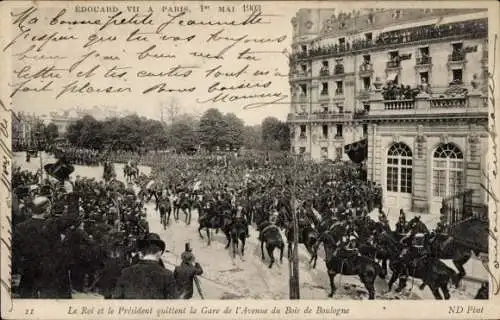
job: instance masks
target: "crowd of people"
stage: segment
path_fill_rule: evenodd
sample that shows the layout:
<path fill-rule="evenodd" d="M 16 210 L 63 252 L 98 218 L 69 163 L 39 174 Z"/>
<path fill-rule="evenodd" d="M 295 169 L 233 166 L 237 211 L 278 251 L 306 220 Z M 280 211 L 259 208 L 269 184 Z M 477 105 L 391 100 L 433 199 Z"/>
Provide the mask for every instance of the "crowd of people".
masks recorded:
<path fill-rule="evenodd" d="M 387 85 L 382 88 L 382 95 L 385 100 L 414 100 L 416 96 L 420 93 L 420 88 L 412 88 L 408 85 L 398 85 L 393 82 L 389 82 Z"/>
<path fill-rule="evenodd" d="M 400 44 L 428 39 L 433 39 L 458 35 L 474 37 L 483 36 L 487 36 L 487 22 L 484 20 L 475 20 L 471 21 L 461 22 L 437 25 L 429 25 L 421 26 L 409 29 L 390 31 L 381 33 L 377 38 L 372 40 L 362 39 L 356 39 L 351 42 L 347 41 L 343 44 L 334 44 L 318 46 L 314 46 L 305 52 L 298 52 L 291 56 L 291 60 L 326 55 L 338 55 L 353 51 L 372 48 L 380 46 L 384 46 L 390 44 Z"/>
<path fill-rule="evenodd" d="M 183 263 L 174 274 L 161 267 L 153 283 L 142 283 L 136 275 L 146 272 L 152 272 L 162 265 L 161 255 L 165 250 L 165 243 L 149 230 L 144 203 L 137 196 L 131 184 L 127 185 L 116 179 L 116 174 L 107 182 L 76 176 L 72 182 L 69 178 L 74 168 L 64 156 L 55 163 L 46 165 L 43 180 L 41 171 L 34 173 L 15 167 L 12 176 L 13 198 L 13 254 L 12 274 L 19 275 L 14 294 L 21 298 L 71 298 L 74 292 L 95 291 L 107 298 L 140 299 L 148 298 L 165 299 L 190 298 L 186 281 L 200 273 L 201 267 L 194 264 L 194 256 L 190 253 L 184 253 Z"/>

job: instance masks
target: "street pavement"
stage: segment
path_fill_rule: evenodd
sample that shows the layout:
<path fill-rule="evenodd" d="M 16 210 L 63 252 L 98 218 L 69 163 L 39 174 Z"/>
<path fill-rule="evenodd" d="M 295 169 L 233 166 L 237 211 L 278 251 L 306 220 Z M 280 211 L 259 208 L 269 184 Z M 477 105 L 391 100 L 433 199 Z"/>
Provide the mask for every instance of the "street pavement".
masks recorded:
<path fill-rule="evenodd" d="M 170 224 L 165 231 L 160 223 L 159 213 L 153 209 L 155 205 L 151 202 L 146 204 L 147 216 L 151 232 L 158 233 L 165 242 L 168 250 L 163 257 L 163 261 L 168 269 L 173 270 L 174 266 L 180 264 L 180 255 L 184 250 L 185 243 L 189 242 L 197 261 L 204 267 L 204 274 L 199 278 L 205 299 L 289 299 L 289 278 L 287 253 L 285 248 L 283 263 L 277 262 L 272 269 L 267 268 L 269 260 L 265 251 L 266 261 L 261 260 L 260 245 L 257 231 L 250 227 L 250 236 L 247 240 L 245 255 L 233 258 L 230 250 L 225 250 L 226 239 L 222 232 L 216 233 L 212 230 L 212 244 L 208 246 L 205 231 L 202 232 L 205 239 L 201 239 L 198 233 L 198 212 L 193 211 L 190 225 L 186 225 L 183 220 L 184 214 L 180 214 L 181 219 L 177 222 L 171 217 Z M 300 244 L 299 251 L 299 278 L 301 299 L 328 299 L 329 287 L 329 282 L 324 261 L 319 257 L 316 269 L 311 268 L 308 263 L 310 257 L 306 249 Z M 387 279 L 376 278 L 376 299 L 434 299 L 428 287 L 422 291 L 417 288 L 421 281 L 416 279 L 413 285 L 409 281 L 409 288 L 401 294 L 387 291 Z M 332 299 L 345 300 L 359 299 L 368 299 L 367 291 L 356 276 L 348 276 L 338 275 L 335 280 L 337 292 Z M 77 175 L 102 179 L 103 167 L 76 166 L 73 177 Z M 24 162 L 24 153 L 16 153 L 15 158 L 16 163 L 26 169 L 34 171 L 40 168 L 39 159 L 35 158 L 29 163 Z M 469 299 L 477 292 L 470 288 L 466 287 L 459 290 L 451 289 L 452 299 Z M 89 299 L 101 298 L 93 294 L 77 293 L 74 297 Z M 118 179 L 123 180 L 123 165 L 115 164 Z M 53 157 L 44 154 L 43 163 L 56 161 Z M 140 166 L 140 171 L 150 175 L 150 168 Z M 193 299 L 201 299 L 200 295 L 195 291 Z M 279 258 L 279 253 L 276 249 L 274 258 Z"/>

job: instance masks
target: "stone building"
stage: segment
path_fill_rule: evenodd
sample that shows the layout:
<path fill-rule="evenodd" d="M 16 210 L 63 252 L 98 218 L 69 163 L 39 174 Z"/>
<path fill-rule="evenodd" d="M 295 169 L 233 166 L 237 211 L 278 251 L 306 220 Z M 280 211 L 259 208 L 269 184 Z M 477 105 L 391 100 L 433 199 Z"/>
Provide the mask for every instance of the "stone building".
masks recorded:
<path fill-rule="evenodd" d="M 315 159 L 341 159 L 354 149 L 366 150 L 362 160 L 367 170 L 368 179 L 383 185 L 385 206 L 420 212 L 438 213 L 444 202 L 463 207 L 464 201 L 478 208 L 487 203 L 486 194 L 480 184 L 487 185 L 484 173 L 487 169 L 486 154 L 488 147 L 488 109 L 487 100 L 488 48 L 487 43 L 488 17 L 486 9 L 375 9 L 336 14 L 335 10 L 315 9 L 301 9 L 292 20 L 294 36 L 290 61 L 291 111 L 287 118 L 293 135 L 292 148 L 295 153 L 304 153 Z"/>

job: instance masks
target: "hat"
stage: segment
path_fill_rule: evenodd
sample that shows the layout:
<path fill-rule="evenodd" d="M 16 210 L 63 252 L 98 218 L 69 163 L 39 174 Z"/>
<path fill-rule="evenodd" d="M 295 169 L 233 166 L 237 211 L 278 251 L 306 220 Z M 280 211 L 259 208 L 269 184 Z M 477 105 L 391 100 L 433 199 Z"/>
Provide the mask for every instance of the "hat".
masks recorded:
<path fill-rule="evenodd" d="M 64 180 L 68 178 L 74 170 L 74 166 L 68 163 L 63 159 L 59 160 L 55 163 L 45 165 L 44 168 L 48 175 L 52 176 L 58 180 Z"/>
<path fill-rule="evenodd" d="M 190 262 L 194 261 L 194 256 L 191 251 L 186 251 L 181 254 L 181 258 L 183 262 Z"/>
<path fill-rule="evenodd" d="M 50 199 L 44 196 L 40 196 L 33 199 L 32 206 L 33 204 L 33 210 L 34 214 L 42 214 L 45 209 L 47 208 L 50 203 Z"/>
<path fill-rule="evenodd" d="M 165 252 L 170 252 L 167 250 L 165 250 L 166 246 L 165 242 L 161 239 L 159 235 L 155 233 L 149 233 L 142 239 L 137 240 L 137 245 L 139 250 L 143 250 L 145 248 L 149 245 L 152 244 L 156 245 L 161 248 L 161 250 Z"/>

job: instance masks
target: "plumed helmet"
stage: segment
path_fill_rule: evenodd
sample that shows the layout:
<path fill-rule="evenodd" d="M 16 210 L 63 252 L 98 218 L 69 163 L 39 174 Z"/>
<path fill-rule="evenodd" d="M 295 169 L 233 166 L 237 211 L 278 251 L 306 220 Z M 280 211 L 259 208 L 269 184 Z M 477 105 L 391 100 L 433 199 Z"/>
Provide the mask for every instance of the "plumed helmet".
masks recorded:
<path fill-rule="evenodd" d="M 50 201 L 48 197 L 42 196 L 41 196 L 34 198 L 32 204 L 33 206 L 33 213 L 36 214 L 42 214 L 47 208 L 50 204 Z"/>

